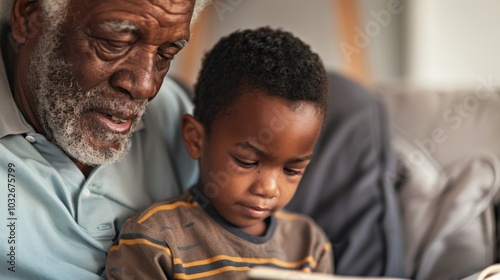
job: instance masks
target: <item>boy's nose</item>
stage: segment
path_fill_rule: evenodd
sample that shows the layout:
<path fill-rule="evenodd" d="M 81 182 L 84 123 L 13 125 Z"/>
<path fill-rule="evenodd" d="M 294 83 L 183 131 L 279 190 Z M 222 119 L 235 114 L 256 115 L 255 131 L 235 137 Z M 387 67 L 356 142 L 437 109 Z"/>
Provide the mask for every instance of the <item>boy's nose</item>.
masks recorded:
<path fill-rule="evenodd" d="M 259 177 L 253 185 L 251 189 L 251 193 L 261 196 L 265 198 L 273 198 L 279 196 L 279 190 L 278 177 L 280 176 L 272 172 L 266 174 L 262 172 Z"/>

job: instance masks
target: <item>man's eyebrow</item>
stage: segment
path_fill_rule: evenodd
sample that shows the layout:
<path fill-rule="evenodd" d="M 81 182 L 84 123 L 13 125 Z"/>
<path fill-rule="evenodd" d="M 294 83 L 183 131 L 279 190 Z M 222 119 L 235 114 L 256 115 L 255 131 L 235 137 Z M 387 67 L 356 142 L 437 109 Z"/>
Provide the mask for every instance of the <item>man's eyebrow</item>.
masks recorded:
<path fill-rule="evenodd" d="M 188 44 L 188 40 L 184 39 L 181 39 L 172 43 L 177 47 L 181 49 L 183 48 Z"/>
<path fill-rule="evenodd" d="M 101 23 L 100 26 L 102 28 L 106 31 L 115 32 L 122 32 L 124 31 L 129 32 L 133 31 L 138 30 L 138 26 L 127 21 L 106 21 L 108 22 Z"/>
<path fill-rule="evenodd" d="M 130 21 L 108 21 L 103 23 L 102 24 L 101 22 L 100 27 L 106 31 L 113 32 L 130 32 L 135 31 L 139 29 L 139 26 L 129 22 Z M 184 39 L 180 39 L 172 43 L 170 43 L 180 49 L 184 48 L 188 43 L 188 40 Z"/>

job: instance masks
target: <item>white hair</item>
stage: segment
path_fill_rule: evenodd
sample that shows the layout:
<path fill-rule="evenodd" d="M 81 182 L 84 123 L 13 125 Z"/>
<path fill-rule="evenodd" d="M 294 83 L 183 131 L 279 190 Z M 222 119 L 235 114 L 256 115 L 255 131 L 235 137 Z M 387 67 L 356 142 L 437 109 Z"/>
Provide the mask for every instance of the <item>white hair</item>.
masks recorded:
<path fill-rule="evenodd" d="M 192 26 L 199 18 L 199 16 L 206 6 L 211 3 L 212 0 L 196 0 L 194 9 L 192 17 L 191 24 Z"/>
<path fill-rule="evenodd" d="M 69 0 L 42 0 L 42 6 L 44 10 L 45 16 L 44 22 L 47 24 L 48 23 L 53 26 L 57 26 L 63 22 L 65 15 L 69 2 Z M 13 6 L 16 0 L 0 0 L 0 29 L 6 25 L 10 25 L 10 18 Z"/>
<path fill-rule="evenodd" d="M 138 26 L 127 21 L 110 21 L 100 24 L 100 25 L 103 30 L 108 31 L 116 32 L 127 31 L 133 31 L 138 29 Z"/>
<path fill-rule="evenodd" d="M 69 5 L 69 0 L 42 0 L 42 5 L 44 13 L 44 21 L 53 26 L 59 26 L 63 21 L 65 17 L 66 12 Z"/>

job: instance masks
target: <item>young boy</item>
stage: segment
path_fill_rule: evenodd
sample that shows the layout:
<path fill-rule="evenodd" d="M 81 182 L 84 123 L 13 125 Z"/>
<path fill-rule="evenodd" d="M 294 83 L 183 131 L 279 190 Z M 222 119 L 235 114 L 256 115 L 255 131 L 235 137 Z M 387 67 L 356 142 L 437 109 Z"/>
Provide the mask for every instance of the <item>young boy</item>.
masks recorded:
<path fill-rule="evenodd" d="M 129 219 L 123 227 L 117 244 L 110 249 L 106 267 L 107 277 L 113 279 L 245 279 L 246 271 L 255 266 L 265 266 L 284 269 L 332 273 L 333 260 L 331 246 L 326 236 L 309 218 L 280 211 L 290 201 L 309 162 L 326 115 L 327 105 L 327 79 L 321 60 L 308 46 L 288 32 L 267 28 L 239 31 L 221 39 L 205 57 L 195 90 L 195 116 L 185 115 L 181 121 L 184 144 L 191 157 L 199 160 L 200 174 L 198 184 L 180 197 L 155 204 Z"/>

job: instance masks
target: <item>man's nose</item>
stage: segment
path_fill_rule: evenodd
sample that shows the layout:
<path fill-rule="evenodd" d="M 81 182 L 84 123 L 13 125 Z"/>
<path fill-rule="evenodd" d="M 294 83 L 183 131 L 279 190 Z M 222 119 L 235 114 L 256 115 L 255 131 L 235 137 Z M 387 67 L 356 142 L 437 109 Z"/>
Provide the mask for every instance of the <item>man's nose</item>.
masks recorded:
<path fill-rule="evenodd" d="M 121 92 L 129 94 L 133 99 L 146 100 L 152 99 L 157 93 L 162 82 L 163 77 L 166 71 L 162 75 L 156 66 L 156 52 L 145 51 L 143 52 L 136 52 L 132 54 L 128 61 L 124 62 L 121 68 L 113 74 L 110 81 L 113 88 L 114 88 Z"/>
<path fill-rule="evenodd" d="M 267 198 L 273 198 L 279 196 L 279 179 L 280 175 L 275 172 L 261 172 L 259 176 L 252 186 L 250 190 L 252 194 L 258 195 Z"/>

